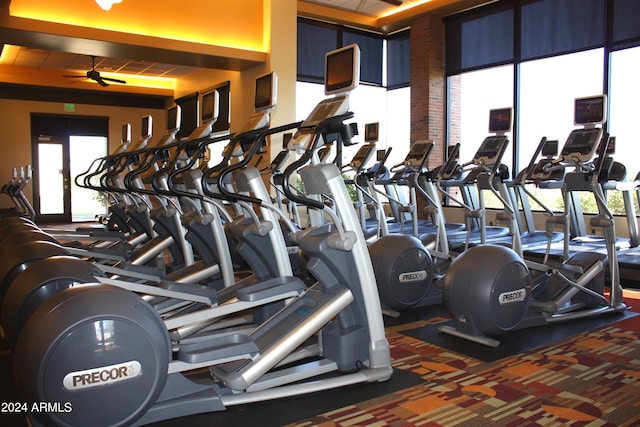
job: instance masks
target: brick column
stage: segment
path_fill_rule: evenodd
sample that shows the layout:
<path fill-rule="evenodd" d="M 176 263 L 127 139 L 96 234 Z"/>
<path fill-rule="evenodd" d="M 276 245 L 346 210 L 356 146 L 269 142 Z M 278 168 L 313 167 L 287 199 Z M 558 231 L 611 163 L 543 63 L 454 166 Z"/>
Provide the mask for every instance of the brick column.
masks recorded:
<path fill-rule="evenodd" d="M 446 127 L 445 118 L 445 98 L 446 86 L 444 68 L 444 25 L 441 17 L 430 15 L 423 15 L 411 22 L 410 37 L 410 74 L 411 96 L 411 127 L 410 132 L 411 142 L 421 139 L 432 139 L 436 144 L 430 157 L 429 166 L 434 167 L 442 163 L 444 158 L 443 153 L 445 131 Z"/>

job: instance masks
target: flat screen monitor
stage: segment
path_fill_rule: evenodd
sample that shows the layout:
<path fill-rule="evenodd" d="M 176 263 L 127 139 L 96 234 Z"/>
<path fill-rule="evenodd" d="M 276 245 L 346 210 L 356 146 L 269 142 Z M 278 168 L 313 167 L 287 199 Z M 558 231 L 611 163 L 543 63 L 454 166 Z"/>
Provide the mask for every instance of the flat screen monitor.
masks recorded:
<path fill-rule="evenodd" d="M 202 93 L 201 102 L 201 123 L 205 124 L 216 120 L 218 116 L 218 108 L 219 104 L 218 93 L 215 89 Z"/>
<path fill-rule="evenodd" d="M 558 140 L 547 140 L 544 144 L 541 151 L 541 155 L 545 157 L 551 158 L 557 156 L 558 152 L 559 143 Z"/>
<path fill-rule="evenodd" d="M 231 88 L 230 81 L 226 81 L 215 86 L 215 90 L 218 94 L 218 104 L 216 112 L 217 112 L 215 122 L 212 128 L 213 133 L 223 132 L 227 132 L 230 130 L 231 112 Z"/>
<path fill-rule="evenodd" d="M 166 125 L 167 132 L 174 132 L 179 130 L 181 122 L 181 109 L 177 104 L 167 109 L 167 127 Z"/>
<path fill-rule="evenodd" d="M 324 79 L 326 95 L 331 95 L 349 92 L 357 87 L 359 83 L 360 71 L 360 50 L 357 44 L 352 44 L 325 54 L 325 72 Z"/>
<path fill-rule="evenodd" d="M 607 104 L 606 95 L 601 95 L 579 98 L 575 98 L 574 109 L 574 121 L 575 125 L 592 125 L 601 124 L 606 121 L 606 108 Z"/>
<path fill-rule="evenodd" d="M 152 116 L 148 115 L 142 118 L 141 123 L 141 137 L 144 139 L 150 138 L 152 134 Z"/>
<path fill-rule="evenodd" d="M 255 82 L 255 86 L 254 107 L 255 111 L 267 111 L 272 109 L 275 107 L 277 100 L 277 76 L 275 72 L 272 72 L 265 75 L 258 77 Z"/>
<path fill-rule="evenodd" d="M 131 127 L 131 123 L 127 123 L 122 125 L 122 130 L 121 141 L 123 145 L 129 144 L 131 141 L 131 134 L 132 136 Z"/>
<path fill-rule="evenodd" d="M 377 123 L 371 123 L 365 124 L 365 141 L 368 142 L 373 142 L 378 141 L 379 137 L 379 123 L 375 122 Z"/>
<path fill-rule="evenodd" d="M 501 108 L 499 109 L 494 109 L 490 110 L 489 117 L 489 133 L 506 133 L 511 131 L 512 123 L 512 108 Z"/>

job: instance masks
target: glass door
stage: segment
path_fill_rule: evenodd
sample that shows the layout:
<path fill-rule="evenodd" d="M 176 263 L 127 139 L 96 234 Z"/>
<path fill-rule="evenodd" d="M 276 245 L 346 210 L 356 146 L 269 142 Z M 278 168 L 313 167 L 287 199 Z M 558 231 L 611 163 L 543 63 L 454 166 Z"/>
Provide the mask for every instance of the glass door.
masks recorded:
<path fill-rule="evenodd" d="M 97 215 L 105 215 L 106 207 L 99 193 L 95 191 L 82 188 L 77 186 L 74 181 L 74 177 L 86 170 L 94 159 L 104 156 L 107 151 L 107 137 L 85 136 L 53 137 L 49 136 L 39 136 L 34 139 L 34 207 L 37 213 L 36 221 L 40 223 L 67 223 L 83 221 L 93 221 Z"/>
<path fill-rule="evenodd" d="M 34 207 L 36 211 L 36 221 L 40 223 L 48 223 L 71 222 L 71 203 L 68 139 L 61 137 L 39 136 L 34 139 L 34 152 Z"/>
<path fill-rule="evenodd" d="M 69 148 L 71 187 L 71 217 L 72 222 L 93 221 L 97 215 L 104 216 L 107 210 L 106 204 L 106 200 L 102 194 L 96 191 L 77 186 L 75 182 L 75 177 L 80 174 L 86 171 L 95 159 L 103 157 L 107 154 L 107 138 L 102 136 L 72 136 L 69 137 Z"/>

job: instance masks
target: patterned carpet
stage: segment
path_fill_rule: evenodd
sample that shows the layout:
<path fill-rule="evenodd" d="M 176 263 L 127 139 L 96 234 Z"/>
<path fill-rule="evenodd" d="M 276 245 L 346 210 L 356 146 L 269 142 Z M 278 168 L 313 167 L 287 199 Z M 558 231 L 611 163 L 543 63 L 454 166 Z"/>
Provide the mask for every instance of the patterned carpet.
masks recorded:
<path fill-rule="evenodd" d="M 430 327 L 449 320 L 441 314 L 430 318 L 411 313 L 408 321 L 390 320 L 386 331 L 391 347 L 395 373 L 391 380 L 383 383 L 365 384 L 313 395 L 230 408 L 226 411 L 202 414 L 160 422 L 153 426 L 180 426 L 201 427 L 224 426 L 287 426 L 291 427 L 376 426 L 404 427 L 473 426 L 640 426 L 640 315 L 632 315 L 620 321 L 621 316 L 612 317 L 607 324 L 573 336 L 490 362 L 444 348 L 408 335 L 417 329 Z M 0 401 L 7 402 L 15 400 L 10 371 L 10 351 L 0 351 Z M 22 427 L 26 425 L 24 417 L 0 413 L 0 426 Z M 637 312 L 640 305 L 640 292 L 627 301 Z"/>
<path fill-rule="evenodd" d="M 573 337 L 551 345 L 547 345 L 490 363 L 444 349 L 404 334 L 403 332 L 447 320 L 440 317 L 387 328 L 395 369 L 415 373 L 423 379 L 423 383 L 393 393 L 328 412 L 290 425 L 299 427 L 318 426 L 533 426 L 640 426 L 640 316 L 635 316 Z"/>

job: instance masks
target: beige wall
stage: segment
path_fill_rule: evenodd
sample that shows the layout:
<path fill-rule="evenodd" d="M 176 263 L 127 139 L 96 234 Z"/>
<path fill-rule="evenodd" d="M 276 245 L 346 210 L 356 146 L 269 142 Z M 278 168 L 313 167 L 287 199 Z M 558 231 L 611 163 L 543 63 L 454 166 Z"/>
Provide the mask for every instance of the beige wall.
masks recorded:
<path fill-rule="evenodd" d="M 242 72 L 202 69 L 177 81 L 174 93 L 175 98 L 211 87 L 227 80 L 231 82 L 231 126 L 233 131 L 242 126 L 246 117 L 253 112 L 254 81 L 257 76 L 275 70 L 279 77 L 278 105 L 272 116 L 272 125 L 280 125 L 295 121 L 296 43 L 296 3 L 288 0 L 264 0 L 262 19 L 263 40 L 269 59 L 267 63 L 253 67 Z M 0 144 L 0 184 L 7 182 L 10 178 L 12 168 L 32 163 L 31 156 L 30 113 L 64 114 L 62 103 L 23 101 L 3 99 L 0 93 L 0 129 L 4 130 Z M 154 119 L 154 135 L 158 137 L 163 134 L 165 127 L 165 114 L 163 110 L 101 106 L 76 104 L 76 113 L 67 113 L 79 116 L 105 116 L 109 118 L 109 151 L 113 151 L 120 142 L 122 124 L 131 122 L 133 136 L 140 135 L 140 117 L 150 113 Z M 11 206 L 8 199 L 0 197 L 0 207 Z M 272 156 L 276 154 L 280 145 L 273 144 Z M 31 184 L 24 192 L 31 198 Z M 265 158 L 264 163 L 271 159 Z"/>
<path fill-rule="evenodd" d="M 0 99 L 0 129 L 2 129 L 2 136 L 0 140 L 0 183 L 4 184 L 10 179 L 12 168 L 32 164 L 32 158 L 30 126 L 30 113 L 64 114 L 63 103 L 25 101 Z M 78 116 L 100 116 L 109 118 L 109 151 L 113 151 L 121 143 L 121 126 L 126 123 L 131 123 L 133 136 L 140 134 L 140 118 L 147 114 L 153 115 L 153 129 L 156 136 L 162 135 L 166 126 L 164 110 L 87 105 L 77 104 L 75 113 L 67 113 Z M 1 197 L 0 202 L 0 207 L 8 207 L 12 204 L 8 198 Z M 26 189 L 25 193 L 31 201 L 32 188 L 30 184 Z"/>

